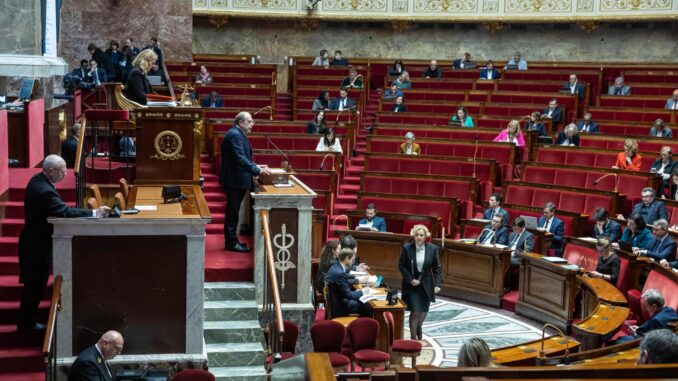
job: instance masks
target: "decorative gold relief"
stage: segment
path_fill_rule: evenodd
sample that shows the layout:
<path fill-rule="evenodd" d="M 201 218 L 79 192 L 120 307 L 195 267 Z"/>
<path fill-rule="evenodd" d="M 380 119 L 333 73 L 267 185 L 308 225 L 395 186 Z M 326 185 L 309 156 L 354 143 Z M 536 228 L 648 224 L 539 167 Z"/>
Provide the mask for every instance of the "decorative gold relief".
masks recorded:
<path fill-rule="evenodd" d="M 531 11 L 536 12 L 569 12 L 572 8 L 571 0 L 507 0 L 505 3 L 505 12 L 518 12 L 522 13 Z"/>
<path fill-rule="evenodd" d="M 388 10 L 387 6 L 388 0 L 322 0 L 322 11 L 380 11 L 386 12 Z"/>
<path fill-rule="evenodd" d="M 297 0 L 233 0 L 233 8 L 258 8 L 262 7 L 280 9 L 286 9 L 293 10 L 297 8 Z"/>
<path fill-rule="evenodd" d="M 533 5 L 535 10 L 538 12 L 542 5 L 542 1 L 540 0 L 533 0 Z"/>
<path fill-rule="evenodd" d="M 150 156 L 151 159 L 168 160 L 176 160 L 185 158 L 185 155 L 181 154 L 182 146 L 183 143 L 181 138 L 175 131 L 166 130 L 157 134 L 154 140 L 154 147 L 157 154 Z"/>
<path fill-rule="evenodd" d="M 497 0 L 483 0 L 483 12 L 498 12 L 499 7 L 498 5 L 499 1 Z"/>
<path fill-rule="evenodd" d="M 485 28 L 492 34 L 494 34 L 498 31 L 502 29 L 503 29 L 503 23 L 501 22 L 487 22 L 489 23 L 484 23 Z"/>
<path fill-rule="evenodd" d="M 601 11 L 623 11 L 628 10 L 632 11 L 637 10 L 646 11 L 667 10 L 671 10 L 672 6 L 672 0 L 601 0 Z"/>
<path fill-rule="evenodd" d="M 207 0 L 194 0 L 193 6 L 194 5 L 196 7 L 203 7 L 207 6 Z"/>
<path fill-rule="evenodd" d="M 584 31 L 585 31 L 589 34 L 590 34 L 594 31 L 600 28 L 600 22 L 592 21 L 585 21 L 580 23 L 579 22 L 579 27 Z"/>
<path fill-rule="evenodd" d="M 300 30 L 310 31 L 311 30 L 317 30 L 320 25 L 320 20 L 316 19 L 308 18 L 307 19 L 303 19 L 299 21 L 298 26 Z"/>
<path fill-rule="evenodd" d="M 641 3 L 641 1 L 639 0 L 632 0 L 632 3 L 631 4 L 634 9 L 636 9 L 640 7 Z"/>
<path fill-rule="evenodd" d="M 453 12 L 477 12 L 477 0 L 415 0 L 414 12 L 434 12 L 438 11 Z"/>
<path fill-rule="evenodd" d="M 198 137 L 198 136 L 202 135 L 204 126 L 204 124 L 203 120 L 196 120 L 194 123 L 194 136 Z"/>
<path fill-rule="evenodd" d="M 392 8 L 393 12 L 407 12 L 409 8 L 408 4 L 408 0 L 392 0 Z"/>
<path fill-rule="evenodd" d="M 357 9 L 360 4 L 359 0 L 351 0 L 351 6 L 354 10 Z"/>
<path fill-rule="evenodd" d="M 578 0 L 577 3 L 577 12 L 592 12 L 594 9 L 594 0 Z"/>
<path fill-rule="evenodd" d="M 411 23 L 406 21 L 392 21 L 391 24 L 392 28 L 397 32 L 401 33 L 406 31 L 410 29 L 411 25 Z"/>
<path fill-rule="evenodd" d="M 210 16 L 208 19 L 209 23 L 215 27 L 215 28 L 220 29 L 220 28 L 228 23 L 228 16 L 222 15 L 224 16 Z"/>

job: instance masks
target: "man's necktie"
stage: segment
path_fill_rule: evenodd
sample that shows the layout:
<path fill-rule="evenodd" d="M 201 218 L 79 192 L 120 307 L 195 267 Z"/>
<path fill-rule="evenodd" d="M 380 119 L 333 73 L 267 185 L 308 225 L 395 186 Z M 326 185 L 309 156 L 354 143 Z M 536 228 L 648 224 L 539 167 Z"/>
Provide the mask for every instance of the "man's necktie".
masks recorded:
<path fill-rule="evenodd" d="M 550 227 L 551 221 L 550 219 L 546 221 L 545 228 L 544 228 L 546 232 L 550 231 Z"/>

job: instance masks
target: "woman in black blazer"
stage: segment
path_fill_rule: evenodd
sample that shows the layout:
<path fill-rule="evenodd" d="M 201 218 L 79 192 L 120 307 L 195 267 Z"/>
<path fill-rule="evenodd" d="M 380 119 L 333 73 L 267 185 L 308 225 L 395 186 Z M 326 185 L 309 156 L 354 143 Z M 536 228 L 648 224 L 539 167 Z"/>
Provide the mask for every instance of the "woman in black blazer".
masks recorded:
<path fill-rule="evenodd" d="M 426 226 L 422 225 L 415 225 L 410 233 L 415 242 L 403 245 L 399 262 L 399 270 L 403 276 L 402 289 L 402 298 L 407 304 L 410 314 L 409 323 L 411 339 L 422 339 L 422 326 L 428 312 L 430 303 L 435 302 L 435 294 L 440 291 L 441 277 L 441 269 L 437 247 L 425 241 L 431 235 Z"/>
<path fill-rule="evenodd" d="M 150 49 L 145 49 L 136 56 L 133 62 L 134 68 L 129 72 L 126 85 L 126 94 L 127 98 L 135 102 L 145 105 L 147 104 L 146 94 L 152 93 L 152 88 L 145 74 L 151 69 L 153 64 L 157 59 L 157 54 Z"/>

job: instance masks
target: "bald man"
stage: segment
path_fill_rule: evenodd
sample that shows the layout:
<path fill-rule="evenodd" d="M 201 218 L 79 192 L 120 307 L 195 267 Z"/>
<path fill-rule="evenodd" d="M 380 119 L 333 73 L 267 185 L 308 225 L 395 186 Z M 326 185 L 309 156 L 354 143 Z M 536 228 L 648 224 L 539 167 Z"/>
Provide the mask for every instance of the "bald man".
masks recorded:
<path fill-rule="evenodd" d="M 97 216 L 97 211 L 70 207 L 64 204 L 54 185 L 63 180 L 67 172 L 66 164 L 63 158 L 57 155 L 49 155 L 43 160 L 43 171 L 33 176 L 26 187 L 24 203 L 24 211 L 25 219 L 24 228 L 19 239 L 19 250 L 20 272 L 19 282 L 23 284 L 19 313 L 18 327 L 19 331 L 39 331 L 44 330 L 45 326 L 37 322 L 36 316 L 39 303 L 44 293 L 49 275 L 52 262 L 52 238 L 53 226 L 47 222 L 47 217 L 86 217 Z M 100 213 L 107 211 L 108 207 L 101 207 Z"/>
<path fill-rule="evenodd" d="M 81 352 L 73 364 L 69 372 L 68 381 L 112 381 L 112 375 L 108 366 L 107 362 L 122 352 L 124 341 L 122 335 L 116 331 L 108 331 L 101 336 L 97 343 Z"/>

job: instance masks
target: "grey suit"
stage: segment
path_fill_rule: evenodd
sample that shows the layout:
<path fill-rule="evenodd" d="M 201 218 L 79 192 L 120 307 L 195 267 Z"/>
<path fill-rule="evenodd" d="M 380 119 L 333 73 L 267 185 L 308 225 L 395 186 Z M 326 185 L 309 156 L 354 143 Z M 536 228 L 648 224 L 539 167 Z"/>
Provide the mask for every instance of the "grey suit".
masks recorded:
<path fill-rule="evenodd" d="M 608 87 L 608 95 L 623 95 L 621 96 L 630 95 L 631 93 L 631 87 L 629 86 L 625 86 L 625 85 L 620 88 L 618 93 L 616 86 L 613 85 Z"/>
<path fill-rule="evenodd" d="M 508 244 L 509 248 L 513 247 L 514 242 L 515 244 L 515 250 L 513 256 L 512 254 L 511 263 L 513 265 L 519 265 L 519 258 L 516 254 L 520 254 L 526 252 L 533 252 L 535 243 L 534 240 L 534 235 L 525 229 L 522 233 L 517 233 L 513 232 L 509 235 L 509 239 Z"/>

